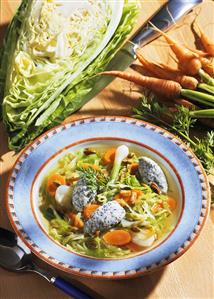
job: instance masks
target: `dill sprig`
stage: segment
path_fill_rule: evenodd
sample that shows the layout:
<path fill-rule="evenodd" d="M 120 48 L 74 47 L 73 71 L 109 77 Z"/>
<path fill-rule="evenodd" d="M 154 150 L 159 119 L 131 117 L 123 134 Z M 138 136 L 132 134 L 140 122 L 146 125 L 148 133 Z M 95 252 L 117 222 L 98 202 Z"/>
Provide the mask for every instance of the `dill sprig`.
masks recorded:
<path fill-rule="evenodd" d="M 91 167 L 85 168 L 80 167 L 79 166 L 78 171 L 80 175 L 80 177 L 84 179 L 87 185 L 87 186 L 90 190 L 97 191 L 98 187 L 97 186 L 96 171 L 92 168 Z"/>
<path fill-rule="evenodd" d="M 196 143 L 192 145 L 192 147 L 194 151 L 200 160 L 201 160 L 204 167 L 208 172 L 214 165 L 214 151 L 213 153 L 214 145 L 214 132 L 213 130 L 209 132 L 208 131 L 206 137 L 200 139 L 196 137 L 195 138 Z"/>
<path fill-rule="evenodd" d="M 176 112 L 171 112 L 169 108 L 163 104 L 160 104 L 154 96 L 149 96 L 144 95 L 142 98 L 141 104 L 139 108 L 134 110 L 135 114 L 134 117 L 147 121 L 151 121 L 160 126 L 174 133 L 182 138 L 188 146 L 190 146 L 194 152 L 200 160 L 205 169 L 209 172 L 214 165 L 214 131 L 212 130 L 208 131 L 207 136 L 203 138 L 190 137 L 191 128 L 193 128 L 197 120 L 193 118 L 190 111 L 186 107 L 182 106 L 175 105 L 176 109 Z"/>
<path fill-rule="evenodd" d="M 174 105 L 176 106 L 177 112 L 173 114 L 173 126 L 172 126 L 175 131 L 177 131 L 181 132 L 189 137 L 190 129 L 195 126 L 193 125 L 196 123 L 196 119 L 194 119 L 191 117 L 189 109 L 188 109 L 183 106 Z"/>
<path fill-rule="evenodd" d="M 88 187 L 92 190 L 96 191 L 97 192 L 102 192 L 104 191 L 109 180 L 108 179 L 103 173 L 102 171 L 98 171 L 94 169 L 91 167 L 85 168 L 79 167 L 78 169 L 81 178 L 84 178 Z"/>

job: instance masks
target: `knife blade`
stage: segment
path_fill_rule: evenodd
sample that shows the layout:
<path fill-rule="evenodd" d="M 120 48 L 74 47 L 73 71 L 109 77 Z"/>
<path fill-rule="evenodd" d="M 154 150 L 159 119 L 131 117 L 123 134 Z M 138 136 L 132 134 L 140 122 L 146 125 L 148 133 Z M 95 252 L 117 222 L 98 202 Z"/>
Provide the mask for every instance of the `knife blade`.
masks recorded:
<path fill-rule="evenodd" d="M 170 0 L 162 6 L 155 14 L 155 15 L 148 20 L 135 34 L 132 39 L 131 42 L 129 41 L 122 47 L 111 61 L 108 66 L 106 70 L 125 70 L 135 59 L 135 48 L 139 46 L 143 47 L 143 46 L 147 44 L 159 36 L 160 34 L 156 31 L 150 26 L 150 22 L 162 31 L 166 31 L 172 27 L 176 21 L 177 21 L 182 17 L 187 14 L 197 5 L 203 2 L 203 0 Z M 114 78 L 106 76 L 102 76 L 95 84 L 93 90 L 84 97 L 86 102 L 97 95 L 98 93 L 114 80 Z"/>

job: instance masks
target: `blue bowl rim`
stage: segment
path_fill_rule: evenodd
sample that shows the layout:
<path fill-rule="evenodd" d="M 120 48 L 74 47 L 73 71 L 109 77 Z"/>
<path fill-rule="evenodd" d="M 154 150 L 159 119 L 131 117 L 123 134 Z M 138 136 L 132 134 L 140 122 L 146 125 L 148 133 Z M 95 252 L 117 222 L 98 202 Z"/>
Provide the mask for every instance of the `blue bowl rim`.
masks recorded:
<path fill-rule="evenodd" d="M 54 267 L 69 273 L 81 276 L 106 279 L 120 279 L 137 277 L 157 270 L 173 261 L 185 253 L 193 244 L 198 237 L 207 220 L 211 198 L 208 180 L 205 172 L 200 162 L 191 149 L 182 142 L 178 137 L 159 127 L 150 123 L 141 120 L 137 120 L 130 117 L 120 116 L 98 116 L 96 117 L 90 117 L 78 119 L 55 127 L 45 132 L 28 145 L 19 155 L 10 173 L 8 181 L 6 197 L 6 203 L 7 211 L 12 227 L 20 238 L 31 250 L 38 257 Z M 50 256 L 38 247 L 28 236 L 23 229 L 16 215 L 13 203 L 13 189 L 16 176 L 20 169 L 22 163 L 30 154 L 36 148 L 41 144 L 43 140 L 49 138 L 55 134 L 72 126 L 90 123 L 91 122 L 123 122 L 140 126 L 153 131 L 162 135 L 166 138 L 173 142 L 185 152 L 189 159 L 198 162 L 193 164 L 198 174 L 203 176 L 203 184 L 202 189 L 206 197 L 206 205 L 202 204 L 201 213 L 197 224 L 193 232 L 186 242 L 168 257 L 156 263 L 146 267 L 134 270 L 122 272 L 105 272 L 89 271 L 85 269 L 78 269 L 70 267 Z"/>

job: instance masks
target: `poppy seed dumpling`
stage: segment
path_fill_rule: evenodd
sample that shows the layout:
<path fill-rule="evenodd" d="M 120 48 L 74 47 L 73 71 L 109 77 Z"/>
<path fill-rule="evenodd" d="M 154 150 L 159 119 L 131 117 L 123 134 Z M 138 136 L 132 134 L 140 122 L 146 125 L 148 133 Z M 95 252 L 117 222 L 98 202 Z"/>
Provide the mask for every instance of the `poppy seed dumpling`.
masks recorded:
<path fill-rule="evenodd" d="M 85 223 L 84 230 L 85 233 L 92 234 L 96 232 L 97 230 L 101 231 L 106 230 L 119 223 L 125 216 L 125 210 L 115 201 L 110 201 L 100 207 L 94 212 L 89 220 Z"/>
<path fill-rule="evenodd" d="M 140 157 L 139 160 L 139 170 L 140 178 L 142 182 L 148 185 L 151 185 L 152 183 L 156 183 L 157 185 L 163 193 L 166 193 L 168 189 L 168 185 L 166 177 L 163 171 L 159 165 L 153 160 L 151 158 L 145 157 Z"/>
<path fill-rule="evenodd" d="M 84 178 L 80 178 L 82 179 L 79 179 L 74 188 L 72 195 L 72 202 L 74 207 L 76 211 L 81 212 L 85 206 L 91 202 L 95 199 L 97 193 L 95 190 L 91 190 L 88 186 L 86 181 Z"/>

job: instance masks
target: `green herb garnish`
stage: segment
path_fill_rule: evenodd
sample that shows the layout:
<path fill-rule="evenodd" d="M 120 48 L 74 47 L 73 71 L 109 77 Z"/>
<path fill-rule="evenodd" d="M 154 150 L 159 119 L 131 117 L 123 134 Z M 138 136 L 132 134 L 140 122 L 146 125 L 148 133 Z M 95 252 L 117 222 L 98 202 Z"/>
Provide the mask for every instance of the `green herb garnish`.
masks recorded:
<path fill-rule="evenodd" d="M 190 111 L 186 107 L 175 105 L 177 112 L 171 112 L 169 108 L 163 104 L 158 103 L 157 99 L 153 96 L 148 96 L 144 95 L 142 98 L 141 104 L 139 108 L 134 110 L 136 118 L 148 121 L 152 121 L 156 124 L 178 135 L 185 141 L 187 145 L 191 147 L 200 160 L 206 170 L 209 172 L 214 165 L 214 131 L 210 129 L 207 133 L 203 138 L 191 137 L 191 129 L 195 126 L 197 121 L 194 117 L 194 112 L 198 111 Z"/>

